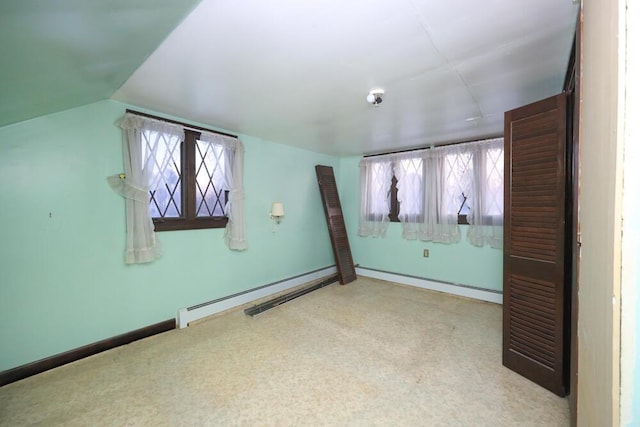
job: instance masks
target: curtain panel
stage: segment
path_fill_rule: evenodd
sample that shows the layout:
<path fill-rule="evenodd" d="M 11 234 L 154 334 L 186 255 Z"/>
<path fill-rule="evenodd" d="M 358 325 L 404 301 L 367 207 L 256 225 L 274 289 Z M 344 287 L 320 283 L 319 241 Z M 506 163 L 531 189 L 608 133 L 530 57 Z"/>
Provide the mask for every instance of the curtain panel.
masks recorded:
<path fill-rule="evenodd" d="M 169 161 L 168 157 L 161 159 L 156 159 L 162 139 L 171 140 L 176 143 L 184 139 L 184 131 L 182 127 L 168 123 L 150 119 L 127 113 L 119 123 L 123 131 L 123 154 L 125 178 L 121 179 L 118 175 L 107 178 L 112 189 L 125 198 L 126 216 L 126 234 L 125 263 L 130 264 L 151 262 L 160 257 L 162 253 L 161 245 L 155 233 L 153 223 L 149 209 L 149 189 L 155 186 L 157 179 L 156 167 L 161 164 Z"/>
<path fill-rule="evenodd" d="M 458 222 L 458 214 L 466 214 L 468 223 L 467 239 L 472 245 L 479 246 L 489 245 L 495 248 L 502 248 L 503 200 L 503 138 L 465 143 L 362 159 L 360 165 L 361 198 L 359 236 L 383 236 L 387 228 L 390 208 L 389 194 L 393 175 L 397 180 L 397 198 L 399 205 L 399 219 L 402 225 L 402 238 L 410 240 L 418 240 L 445 243 L 455 243 L 461 241 L 461 232 Z"/>
<path fill-rule="evenodd" d="M 185 139 L 184 128 L 180 125 L 127 113 L 119 123 L 123 131 L 124 178 L 118 175 L 110 176 L 107 180 L 112 189 L 125 198 L 126 216 L 126 237 L 125 260 L 126 264 L 144 263 L 153 261 L 161 256 L 162 252 L 161 244 L 156 235 L 150 210 L 150 190 L 154 190 L 161 185 L 161 173 Z M 244 147 L 240 140 L 222 135 L 201 131 L 200 142 L 222 146 L 224 151 L 224 187 L 230 190 L 225 210 L 228 220 L 224 235 L 226 245 L 233 250 L 247 250 L 247 242 L 245 227 L 243 173 Z"/>
<path fill-rule="evenodd" d="M 363 236 L 384 237 L 388 228 L 390 207 L 390 185 L 393 174 L 391 162 L 388 160 L 380 160 L 372 158 L 363 158 L 360 163 L 360 195 L 361 201 L 360 205 L 358 235 Z"/>
<path fill-rule="evenodd" d="M 460 241 L 460 229 L 457 222 L 457 211 L 451 209 L 451 195 L 448 191 L 446 171 L 444 167 L 447 154 L 452 150 L 434 149 L 393 155 L 394 172 L 398 182 L 398 202 L 400 207 L 399 218 L 402 225 L 402 235 L 404 239 L 428 241 L 443 243 L 455 243 Z"/>
<path fill-rule="evenodd" d="M 224 187 L 229 189 L 229 195 L 225 210 L 228 220 L 225 230 L 224 237 L 227 247 L 234 250 L 246 250 L 248 245 L 245 228 L 245 195 L 243 182 L 244 168 L 244 144 L 238 139 L 218 134 L 203 131 L 199 140 L 212 144 L 222 145 L 225 155 L 224 176 L 225 180 Z"/>
<path fill-rule="evenodd" d="M 504 138 L 497 138 L 470 145 L 469 149 L 473 154 L 473 198 L 470 213 L 466 216 L 469 223 L 467 234 L 467 239 L 473 246 L 480 246 L 489 245 L 494 248 L 503 248 L 504 196 Z"/>

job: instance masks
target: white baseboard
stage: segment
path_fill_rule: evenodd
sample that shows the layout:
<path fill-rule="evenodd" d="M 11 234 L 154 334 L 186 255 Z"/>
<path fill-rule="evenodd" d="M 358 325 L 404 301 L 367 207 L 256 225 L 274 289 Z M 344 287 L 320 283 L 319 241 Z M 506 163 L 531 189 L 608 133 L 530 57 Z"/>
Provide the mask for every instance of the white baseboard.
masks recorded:
<path fill-rule="evenodd" d="M 298 286 L 311 281 L 336 273 L 336 266 L 331 266 L 279 281 L 253 289 L 218 299 L 191 307 L 179 309 L 177 317 L 178 328 L 182 329 L 188 326 L 189 323 L 251 302 Z"/>
<path fill-rule="evenodd" d="M 489 290 L 450 283 L 437 281 L 411 276 L 360 267 L 356 267 L 356 273 L 359 275 L 398 283 L 402 284 L 466 297 L 479 300 L 502 304 L 503 300 L 502 292 L 498 291 Z"/>

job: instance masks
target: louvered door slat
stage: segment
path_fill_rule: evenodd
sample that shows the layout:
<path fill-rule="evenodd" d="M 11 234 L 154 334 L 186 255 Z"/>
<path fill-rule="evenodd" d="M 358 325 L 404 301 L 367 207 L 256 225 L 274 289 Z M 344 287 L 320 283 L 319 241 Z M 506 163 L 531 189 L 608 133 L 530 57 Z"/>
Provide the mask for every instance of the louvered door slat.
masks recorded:
<path fill-rule="evenodd" d="M 521 237 L 519 243 L 514 243 L 511 248 L 518 251 L 522 251 L 541 254 L 541 256 L 545 256 L 549 257 L 554 255 L 556 250 L 555 245 L 550 241 L 540 241 L 540 239 L 536 239 Z M 519 237 L 514 237 L 515 239 Z"/>
<path fill-rule="evenodd" d="M 555 337 L 551 336 L 543 339 L 537 331 L 532 332 L 530 327 L 527 331 L 519 326 L 518 323 L 514 322 L 511 333 L 511 337 L 512 343 L 515 343 L 522 348 L 524 347 L 529 348 L 530 352 L 547 359 L 552 367 L 555 344 Z"/>
<path fill-rule="evenodd" d="M 517 289 L 513 288 L 512 295 L 531 302 L 535 304 L 550 304 L 550 312 L 553 313 L 554 294 L 550 296 L 544 294 L 534 287 L 523 288 L 521 289 Z M 540 305 L 539 308 L 545 307 Z"/>
<path fill-rule="evenodd" d="M 547 243 L 550 235 L 544 233 L 545 229 L 539 227 L 535 230 L 538 232 L 529 233 L 517 231 L 513 232 L 512 236 L 519 240 L 525 239 L 535 244 L 539 245 L 543 245 Z"/>
<path fill-rule="evenodd" d="M 565 394 L 564 375 L 564 256 L 565 116 L 565 99 L 563 94 L 505 113 L 505 213 L 503 333 L 503 364 L 561 396 Z"/>
<path fill-rule="evenodd" d="M 536 316 L 536 314 L 529 311 L 517 309 L 513 309 L 511 318 L 512 322 L 519 323 L 525 323 L 530 326 L 535 328 L 539 331 L 540 335 L 549 336 L 553 340 L 554 335 L 549 327 L 553 325 L 553 320 L 540 316 Z"/>
<path fill-rule="evenodd" d="M 508 302 L 515 307 L 520 308 L 523 313 L 530 312 L 532 317 L 535 317 L 541 320 L 549 321 L 554 322 L 554 310 L 550 310 L 546 307 L 542 307 L 537 303 L 512 293 Z"/>
<path fill-rule="evenodd" d="M 551 286 L 549 286 L 548 282 L 543 281 L 525 277 L 514 274 L 512 276 L 512 282 L 511 282 L 513 289 L 517 290 L 519 287 L 531 289 L 535 289 L 538 295 L 552 298 L 555 294 L 555 289 Z"/>
<path fill-rule="evenodd" d="M 512 327 L 516 330 L 520 331 L 523 335 L 532 337 L 534 339 L 539 341 L 549 348 L 553 350 L 555 338 L 553 334 L 547 333 L 545 329 L 540 327 L 536 324 L 532 324 L 525 319 L 521 319 L 516 316 L 512 316 Z"/>
<path fill-rule="evenodd" d="M 514 158 L 519 160 L 526 159 L 531 162 L 535 162 L 537 160 L 547 158 L 554 155 L 556 151 L 551 148 L 539 144 L 544 142 L 546 136 L 541 136 L 539 137 L 521 141 L 521 148 L 518 153 L 514 153 Z"/>
<path fill-rule="evenodd" d="M 339 277 L 341 284 L 346 284 L 357 279 L 353 261 L 343 216 L 336 183 L 332 167 L 317 165 L 315 168 L 329 232 Z"/>

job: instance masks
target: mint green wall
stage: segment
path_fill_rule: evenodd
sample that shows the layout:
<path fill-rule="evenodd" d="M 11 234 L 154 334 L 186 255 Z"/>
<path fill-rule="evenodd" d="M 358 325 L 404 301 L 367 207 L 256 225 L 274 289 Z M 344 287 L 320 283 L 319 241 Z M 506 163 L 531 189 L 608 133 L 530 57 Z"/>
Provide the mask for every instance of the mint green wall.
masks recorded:
<path fill-rule="evenodd" d="M 122 171 L 121 133 L 115 124 L 128 106 L 114 101 L 103 101 L 93 104 L 0 128 L 0 228 L 0 371 L 17 366 L 173 317 L 178 309 L 334 264 L 315 177 L 314 165 L 320 163 L 339 167 L 339 161 L 335 158 L 242 135 L 246 150 L 245 164 L 246 222 L 250 250 L 235 253 L 224 246 L 222 229 L 166 232 L 158 233 L 164 248 L 164 256 L 152 264 L 127 266 L 122 262 L 125 238 L 124 201 L 110 189 L 105 180 L 107 176 Z M 273 200 L 284 202 L 286 217 L 274 234 L 268 213 Z"/>
<path fill-rule="evenodd" d="M 334 166 L 355 261 L 360 266 L 492 289 L 501 290 L 502 252 L 491 248 L 476 248 L 464 242 L 453 246 L 401 240 L 399 224 L 391 224 L 385 239 L 361 238 L 356 235 L 359 205 L 359 156 L 340 159 L 242 135 L 245 151 L 246 224 L 250 249 L 245 252 L 230 251 L 223 245 L 223 230 L 196 230 L 158 233 L 164 248 L 164 256 L 152 264 L 127 266 L 122 262 L 125 237 L 123 200 L 108 187 L 105 177 L 122 171 L 121 133 L 116 123 L 128 106 L 109 100 L 0 128 L 0 220 L 1 228 L 0 253 L 0 371 L 11 368 L 173 317 L 178 309 L 334 264 L 313 167 L 320 164 Z M 272 201 L 283 201 L 287 215 L 275 231 L 268 214 Z M 432 256 L 423 259 L 422 249 L 429 248 Z"/>
<path fill-rule="evenodd" d="M 361 237 L 357 235 L 359 204 L 359 162 L 362 157 L 350 157 L 340 159 L 341 179 L 340 183 L 341 199 L 354 260 L 360 266 L 392 272 L 495 290 L 502 291 L 502 251 L 488 247 L 478 248 L 469 244 L 464 236 L 460 243 L 450 245 L 417 241 L 410 241 L 401 239 L 401 228 L 399 223 L 391 223 L 384 238 Z M 423 249 L 429 249 L 431 255 L 427 258 L 423 258 Z M 462 234 L 466 237 L 466 226 L 462 226 Z"/>
<path fill-rule="evenodd" d="M 0 99 L 0 126 L 75 107 L 111 97 L 162 42 L 200 2 L 200 0 L 138 0 L 134 2 L 66 0 L 62 2 L 39 2 L 23 1 L 3 2 L 0 17 L 0 51 L 3 59 L 0 63 L 0 80 L 3 84 Z"/>

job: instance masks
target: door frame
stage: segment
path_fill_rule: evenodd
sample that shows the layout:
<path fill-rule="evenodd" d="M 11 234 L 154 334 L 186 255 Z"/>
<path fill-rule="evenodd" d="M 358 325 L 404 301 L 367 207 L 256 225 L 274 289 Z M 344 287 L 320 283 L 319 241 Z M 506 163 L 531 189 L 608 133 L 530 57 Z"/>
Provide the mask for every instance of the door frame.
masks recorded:
<path fill-rule="evenodd" d="M 577 426 L 578 382 L 578 324 L 579 306 L 578 301 L 579 279 L 580 247 L 581 243 L 579 221 L 580 167 L 579 169 L 580 147 L 579 127 L 580 123 L 580 100 L 581 88 L 580 81 L 582 34 L 582 10 L 578 14 L 572 49 L 563 87 L 563 91 L 567 93 L 568 111 L 567 123 L 569 128 L 567 146 L 569 150 L 567 170 L 567 190 L 571 192 L 571 197 L 567 197 L 567 220 L 568 220 L 566 248 L 570 251 L 570 257 L 567 257 L 567 270 L 571 276 L 569 280 L 571 284 L 569 291 L 570 309 L 566 316 L 569 327 L 567 341 L 570 347 L 567 373 L 568 377 L 566 382 L 569 390 L 570 423 L 572 427 Z"/>

